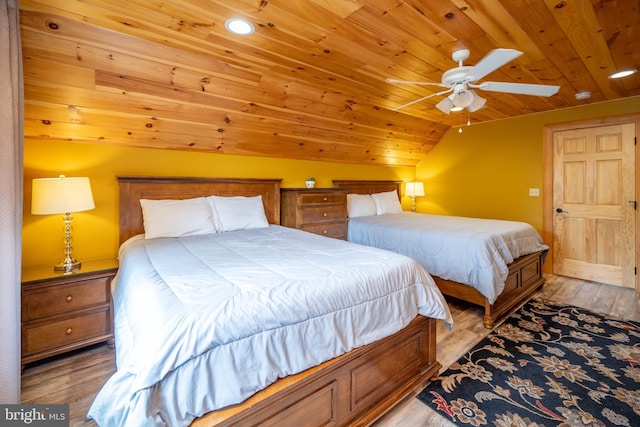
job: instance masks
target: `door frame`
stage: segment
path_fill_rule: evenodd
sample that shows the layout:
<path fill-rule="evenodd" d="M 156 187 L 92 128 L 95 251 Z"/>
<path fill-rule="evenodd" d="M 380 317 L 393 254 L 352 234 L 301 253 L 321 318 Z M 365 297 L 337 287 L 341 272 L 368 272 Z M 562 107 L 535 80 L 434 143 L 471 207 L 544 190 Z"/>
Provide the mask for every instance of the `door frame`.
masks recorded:
<path fill-rule="evenodd" d="M 542 203 L 543 212 L 542 219 L 542 236 L 545 243 L 550 249 L 543 267 L 544 273 L 553 273 L 553 246 L 554 242 L 553 231 L 553 218 L 554 214 L 553 197 L 553 136 L 555 132 L 596 127 L 629 123 L 635 123 L 636 131 L 636 146 L 638 136 L 640 132 L 640 114 L 627 115 L 580 121 L 567 122 L 544 126 L 543 131 L 543 180 Z M 640 190 L 640 147 L 636 147 L 635 154 L 635 186 L 636 190 L 635 199 L 640 202 L 638 197 Z M 636 216 L 636 233 L 635 246 L 636 258 L 635 262 L 638 269 L 640 269 L 640 212 Z M 638 276 L 639 271 L 636 275 L 635 286 L 636 292 L 640 291 Z"/>

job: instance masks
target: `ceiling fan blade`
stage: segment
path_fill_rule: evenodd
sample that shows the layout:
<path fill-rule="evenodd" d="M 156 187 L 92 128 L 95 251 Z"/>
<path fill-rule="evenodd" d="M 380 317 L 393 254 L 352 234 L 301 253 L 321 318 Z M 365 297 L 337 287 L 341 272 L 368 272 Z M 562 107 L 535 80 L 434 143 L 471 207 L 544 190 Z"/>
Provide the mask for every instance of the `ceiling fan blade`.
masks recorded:
<path fill-rule="evenodd" d="M 522 52 L 512 49 L 501 49 L 494 49 L 481 59 L 473 68 L 469 70 L 465 76 L 465 79 L 470 82 L 474 82 L 479 80 L 509 62 L 522 55 Z"/>
<path fill-rule="evenodd" d="M 555 85 L 524 84 L 520 83 L 496 82 L 484 82 L 477 86 L 477 87 L 482 90 L 488 91 L 501 92 L 548 97 L 557 93 L 560 87 Z"/>
<path fill-rule="evenodd" d="M 415 100 L 408 103 L 400 106 L 393 109 L 395 111 L 397 111 L 404 108 L 409 106 L 420 102 L 429 98 L 447 93 L 453 90 L 452 88 L 447 89 L 447 90 L 432 94 L 426 96 Z"/>
<path fill-rule="evenodd" d="M 440 83 L 433 82 L 417 81 L 410 81 L 388 78 L 387 77 L 386 82 L 394 84 L 403 84 L 424 85 L 430 85 L 444 87 L 448 87 Z"/>

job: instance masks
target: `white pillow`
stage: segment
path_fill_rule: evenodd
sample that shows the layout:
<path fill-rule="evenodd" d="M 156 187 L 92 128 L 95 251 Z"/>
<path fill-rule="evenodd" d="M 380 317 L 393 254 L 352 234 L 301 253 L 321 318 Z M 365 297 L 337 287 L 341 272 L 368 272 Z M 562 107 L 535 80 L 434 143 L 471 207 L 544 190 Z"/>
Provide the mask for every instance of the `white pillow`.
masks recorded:
<path fill-rule="evenodd" d="M 372 196 L 371 195 L 353 194 L 347 194 L 347 205 L 348 217 L 352 218 L 356 217 L 365 216 L 376 215 L 377 211 L 376 204 Z"/>
<path fill-rule="evenodd" d="M 148 239 L 159 237 L 177 237 L 207 234 L 216 232 L 213 216 L 213 212 L 206 198 L 203 197 L 180 200 L 159 200 L 141 199 L 140 203 L 142 210 L 145 234 L 145 238 Z"/>
<path fill-rule="evenodd" d="M 238 196 L 225 197 L 223 196 L 211 196 L 208 198 L 212 205 L 216 222 L 216 227 L 219 232 L 247 229 L 264 228 L 269 227 L 261 195 L 252 197 Z"/>
<path fill-rule="evenodd" d="M 402 209 L 396 190 L 387 192 L 377 193 L 372 194 L 372 198 L 374 199 L 376 206 L 376 212 L 378 215 L 382 214 L 401 213 Z"/>

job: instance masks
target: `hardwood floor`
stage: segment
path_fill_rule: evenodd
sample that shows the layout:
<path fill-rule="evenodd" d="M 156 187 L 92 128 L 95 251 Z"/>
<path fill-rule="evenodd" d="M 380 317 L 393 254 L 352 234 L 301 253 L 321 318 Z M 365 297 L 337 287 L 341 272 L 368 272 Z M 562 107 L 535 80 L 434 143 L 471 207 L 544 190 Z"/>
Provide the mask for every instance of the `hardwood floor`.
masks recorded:
<path fill-rule="evenodd" d="M 70 403 L 70 426 L 95 426 L 94 422 L 86 419 L 86 414 L 96 394 L 115 370 L 114 351 L 105 344 L 32 364 L 27 366 L 22 376 L 22 403 Z M 579 306 L 628 320 L 640 321 L 640 295 L 633 290 L 551 275 L 546 277 L 546 283 L 537 296 L 553 301 Z M 482 325 L 482 309 L 460 301 L 451 300 L 449 304 L 455 320 L 454 330 L 448 331 L 440 321 L 437 332 L 437 352 L 440 363 L 446 368 L 489 332 Z M 421 403 L 412 394 L 375 423 L 375 427 L 437 426 L 448 426 L 453 425 Z M 418 387 L 416 393 L 423 388 Z"/>

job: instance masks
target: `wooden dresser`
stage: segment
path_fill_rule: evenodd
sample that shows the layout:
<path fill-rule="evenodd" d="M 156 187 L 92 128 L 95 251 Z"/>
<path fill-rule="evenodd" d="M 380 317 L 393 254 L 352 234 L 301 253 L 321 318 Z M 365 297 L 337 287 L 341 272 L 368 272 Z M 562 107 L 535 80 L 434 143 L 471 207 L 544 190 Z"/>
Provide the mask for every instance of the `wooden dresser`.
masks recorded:
<path fill-rule="evenodd" d="M 22 326 L 22 365 L 48 357 L 93 344 L 107 341 L 113 346 L 113 329 L 111 291 L 111 282 L 117 271 L 117 259 L 109 259 L 94 261 L 83 261 L 81 269 L 67 275 L 54 271 L 52 266 L 28 268 L 23 269 L 21 290 Z"/>
<path fill-rule="evenodd" d="M 298 229 L 329 237 L 347 240 L 347 221 L 346 190 L 330 188 L 316 188 L 312 189 L 302 188 L 281 188 L 281 225 Z"/>

